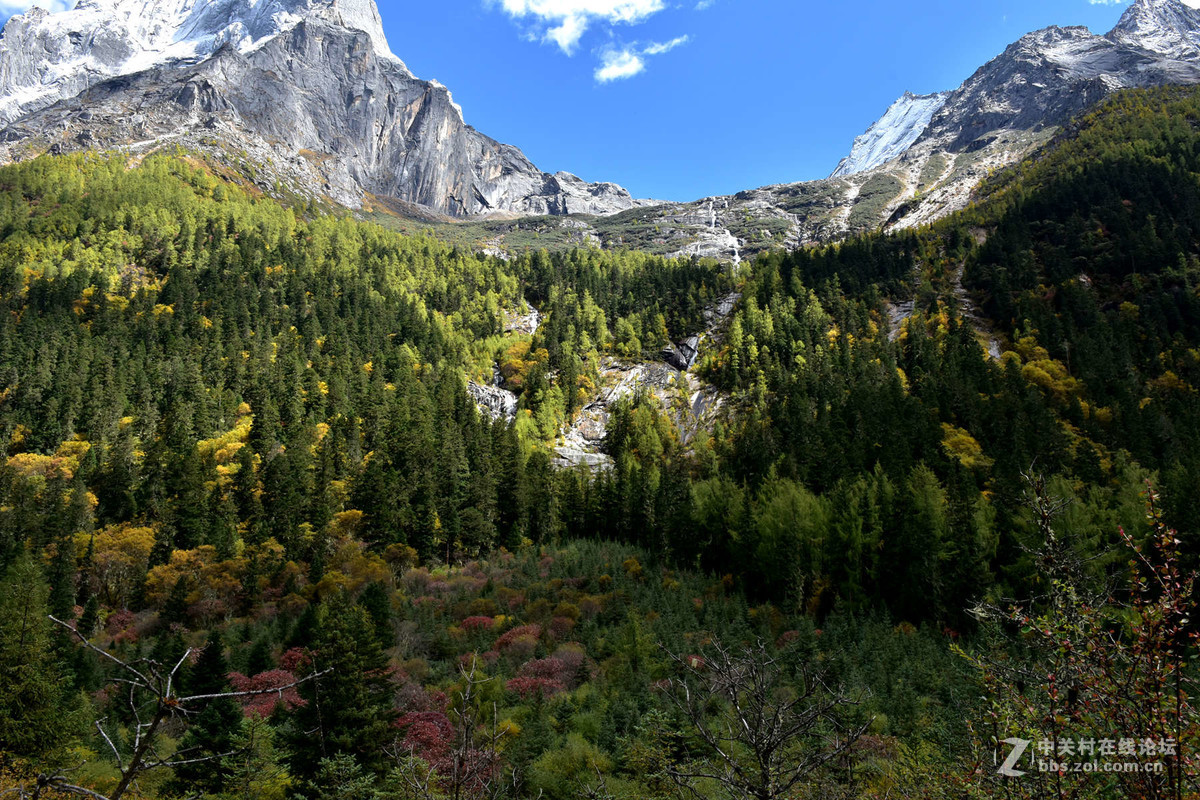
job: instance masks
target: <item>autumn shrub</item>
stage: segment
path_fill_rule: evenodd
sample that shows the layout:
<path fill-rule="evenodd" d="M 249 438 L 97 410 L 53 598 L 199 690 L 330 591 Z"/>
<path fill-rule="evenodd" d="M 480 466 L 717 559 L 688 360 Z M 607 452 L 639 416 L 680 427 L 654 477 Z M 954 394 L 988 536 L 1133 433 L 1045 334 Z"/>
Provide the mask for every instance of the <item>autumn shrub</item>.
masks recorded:
<path fill-rule="evenodd" d="M 561 641 L 569 637 L 576 624 L 575 620 L 569 617 L 559 616 L 555 616 L 551 621 L 548 627 L 549 632 L 553 639 L 557 641 Z"/>
<path fill-rule="evenodd" d="M 500 613 L 496 602 L 490 598 L 479 597 L 472 600 L 469 605 L 469 612 L 471 616 L 478 616 L 495 617 Z"/>
<path fill-rule="evenodd" d="M 525 616 L 530 619 L 537 620 L 549 620 L 553 613 L 554 605 L 549 599 L 543 597 L 529 603 L 525 608 Z"/>
<path fill-rule="evenodd" d="M 579 604 L 580 615 L 585 619 L 589 620 L 594 618 L 604 611 L 604 598 L 600 596 L 589 596 L 580 599 Z"/>
<path fill-rule="evenodd" d="M 565 691 L 566 687 L 559 681 L 548 678 L 524 677 L 518 677 L 507 681 L 506 686 L 507 690 L 517 695 L 523 700 L 528 700 L 537 696 L 550 697 Z"/>
<path fill-rule="evenodd" d="M 237 672 L 230 673 L 229 678 L 230 683 L 236 692 L 267 692 L 247 697 L 238 698 L 247 717 L 256 716 L 266 719 L 280 706 L 289 711 L 305 704 L 295 686 L 296 674 L 286 669 L 275 669 L 266 671 L 249 677 Z M 279 691 L 266 691 L 275 689 Z"/>
<path fill-rule="evenodd" d="M 532 640 L 535 644 L 541 637 L 543 630 L 542 626 L 538 624 L 530 624 L 515 627 L 504 633 L 496 640 L 495 649 L 502 652 L 510 648 L 520 640 Z"/>
<path fill-rule="evenodd" d="M 401 582 L 407 594 L 414 595 L 424 595 L 429 594 L 429 585 L 432 579 L 428 569 L 424 567 L 419 567 L 407 571 L 402 578 Z"/>
<path fill-rule="evenodd" d="M 441 711 L 420 711 L 403 714 L 395 721 L 394 726 L 403 733 L 402 745 L 409 753 L 418 757 L 433 765 L 442 760 L 450 750 L 454 740 L 454 730 L 448 717 Z"/>
<path fill-rule="evenodd" d="M 554 652 L 553 657 L 564 665 L 562 676 L 564 681 L 568 686 L 573 687 L 581 675 L 588 658 L 582 644 L 571 642 L 562 645 Z"/>
<path fill-rule="evenodd" d="M 644 574 L 644 570 L 639 560 L 635 557 L 628 557 L 623 563 L 623 568 L 628 576 L 636 580 L 641 580 Z"/>
<path fill-rule="evenodd" d="M 472 616 L 463 620 L 460 626 L 464 631 L 471 634 L 483 631 L 491 631 L 495 625 L 495 621 L 493 617 L 489 616 Z"/>

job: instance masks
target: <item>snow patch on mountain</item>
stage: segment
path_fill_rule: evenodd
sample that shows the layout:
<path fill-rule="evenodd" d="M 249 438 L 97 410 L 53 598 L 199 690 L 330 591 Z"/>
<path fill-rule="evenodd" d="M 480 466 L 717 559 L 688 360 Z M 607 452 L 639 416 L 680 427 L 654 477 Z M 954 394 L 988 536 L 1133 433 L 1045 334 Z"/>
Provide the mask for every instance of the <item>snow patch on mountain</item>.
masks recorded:
<path fill-rule="evenodd" d="M 866 171 L 883 164 L 902 154 L 916 141 L 927 128 L 934 115 L 945 105 L 950 93 L 945 92 L 928 95 L 917 95 L 906 91 L 875 124 L 855 140 L 850 154 L 842 160 L 831 177 L 842 177 Z"/>

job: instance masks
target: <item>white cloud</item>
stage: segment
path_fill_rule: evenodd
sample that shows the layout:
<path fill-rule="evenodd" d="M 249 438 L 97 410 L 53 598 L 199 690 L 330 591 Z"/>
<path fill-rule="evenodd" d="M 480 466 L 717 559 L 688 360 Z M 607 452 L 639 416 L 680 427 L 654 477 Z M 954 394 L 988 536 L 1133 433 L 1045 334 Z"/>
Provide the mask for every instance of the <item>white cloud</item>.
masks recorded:
<path fill-rule="evenodd" d="M 503 9 L 515 18 L 522 19 L 532 17 L 536 23 L 544 29 L 542 35 L 544 39 L 555 42 L 565 53 L 571 54 L 590 25 L 597 22 L 612 24 L 637 24 L 665 8 L 665 0 L 499 0 Z"/>
<path fill-rule="evenodd" d="M 0 0 L 0 16 L 6 16 L 21 13 L 36 5 L 53 12 L 63 11 L 74 7 L 76 0 L 38 0 L 34 2 L 17 0 L 17 1 Z"/>
<path fill-rule="evenodd" d="M 646 47 L 642 52 L 646 55 L 659 55 L 669 52 L 677 47 L 687 43 L 690 36 L 684 35 L 665 43 L 653 43 Z"/>
<path fill-rule="evenodd" d="M 685 35 L 664 43 L 651 43 L 644 47 L 633 45 L 620 48 L 610 48 L 600 52 L 601 63 L 593 75 L 600 84 L 630 78 L 644 71 L 646 67 L 645 57 L 664 54 L 688 42 L 690 38 Z"/>
<path fill-rule="evenodd" d="M 627 49 L 605 51 L 601 56 L 601 65 L 595 70 L 595 78 L 598 82 L 605 83 L 630 78 L 644 71 L 646 63 L 639 53 Z"/>
<path fill-rule="evenodd" d="M 695 10 L 702 11 L 712 7 L 715 4 L 716 0 L 698 0 L 695 7 Z"/>

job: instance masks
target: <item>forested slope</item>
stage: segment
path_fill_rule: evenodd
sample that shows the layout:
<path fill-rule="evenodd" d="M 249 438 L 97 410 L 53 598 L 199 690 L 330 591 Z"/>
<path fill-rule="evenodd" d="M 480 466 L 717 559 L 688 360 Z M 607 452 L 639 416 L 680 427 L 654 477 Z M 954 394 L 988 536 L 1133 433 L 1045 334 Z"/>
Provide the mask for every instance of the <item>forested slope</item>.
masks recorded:
<path fill-rule="evenodd" d="M 50 613 L 117 658 L 176 665 L 194 695 L 309 682 L 231 705 L 223 699 L 150 730 L 163 766 L 142 779 L 144 796 L 373 797 L 481 796 L 612 797 L 669 796 L 670 766 L 711 756 L 669 693 L 681 669 L 699 670 L 711 647 L 761 640 L 795 690 L 812 661 L 830 665 L 829 684 L 860 700 L 843 715 L 869 737 L 822 772 L 812 797 L 946 789 L 968 769 L 980 691 L 948 644 L 983 642 L 973 608 L 1045 591 L 1047 522 L 1031 505 L 1030 476 L 1045 475 L 1044 492 L 1070 500 L 1053 519 L 1053 533 L 1079 561 L 1078 580 L 1125 581 L 1120 530 L 1146 540 L 1145 479 L 1163 488 L 1166 517 L 1194 557 L 1200 369 L 1199 92 L 1170 89 L 1117 95 L 1032 160 L 988 183 L 975 206 L 931 228 L 762 257 L 734 273 L 716 262 L 581 250 L 501 261 L 343 217 L 283 207 L 223 182 L 189 155 L 50 157 L 0 170 L 0 565 L 6 571 L 1 602 L 0 766 L 12 782 L 58 769 L 112 797 L 139 746 L 139 720 L 113 682 L 122 669 L 43 619 Z M 704 327 L 704 308 L 736 288 L 743 300 L 699 371 L 729 395 L 728 415 L 687 444 L 657 404 L 637 397 L 614 409 L 605 443 L 613 469 L 554 471 L 549 451 L 561 428 L 596 392 L 602 358 L 655 359 L 664 346 Z M 521 403 L 515 422 L 490 421 L 469 401 L 465 378 L 491 375 L 494 362 Z M 170 766 L 171 754 L 228 750 L 259 760 Z M 534 334 L 505 333 L 505 315 L 538 306 L 544 322 Z M 467 776 L 444 759 L 488 752 Z M 836 727 L 812 729 L 813 742 L 835 739 Z M 1002 357 L 988 357 L 988 337 L 1002 341 Z M 429 764 L 443 777 L 420 789 Z"/>

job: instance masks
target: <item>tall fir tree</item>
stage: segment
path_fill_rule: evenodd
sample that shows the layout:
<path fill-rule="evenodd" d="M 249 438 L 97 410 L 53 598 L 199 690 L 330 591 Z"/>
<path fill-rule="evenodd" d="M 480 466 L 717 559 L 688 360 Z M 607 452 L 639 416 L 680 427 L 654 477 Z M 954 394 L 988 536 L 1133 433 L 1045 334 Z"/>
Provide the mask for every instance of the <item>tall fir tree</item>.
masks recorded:
<path fill-rule="evenodd" d="M 306 703 L 293 712 L 289 742 L 292 753 L 293 774 L 312 779 L 321 760 L 341 755 L 350 756 L 366 771 L 382 774 L 386 762 L 382 748 L 395 715 L 386 674 L 387 661 L 376 635 L 376 626 L 368 611 L 343 592 L 327 601 L 318 613 L 313 665 L 318 672 L 327 672 L 322 677 L 302 684 L 299 691 Z"/>
<path fill-rule="evenodd" d="M 0 583 L 0 773 L 9 768 L 17 773 L 52 770 L 64 756 L 64 749 L 80 731 L 81 703 L 69 695 L 69 682 L 55 657 L 48 614 L 49 588 L 31 553 L 22 552 L 9 567 Z"/>

